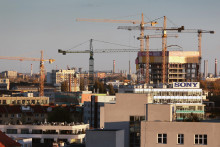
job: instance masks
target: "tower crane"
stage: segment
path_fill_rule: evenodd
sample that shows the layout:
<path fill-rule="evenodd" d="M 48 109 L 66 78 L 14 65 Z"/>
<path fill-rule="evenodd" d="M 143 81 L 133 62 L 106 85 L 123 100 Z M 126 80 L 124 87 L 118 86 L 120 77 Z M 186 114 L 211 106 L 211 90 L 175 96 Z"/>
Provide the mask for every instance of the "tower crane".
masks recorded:
<path fill-rule="evenodd" d="M 166 81 L 166 72 L 167 68 L 166 66 L 167 62 L 166 60 L 167 44 L 167 31 L 175 31 L 182 32 L 183 29 L 184 31 L 184 26 L 179 27 L 175 27 L 167 28 L 166 18 L 167 20 L 166 16 L 163 16 L 164 20 L 163 27 L 149 27 L 133 26 L 119 26 L 118 29 L 133 30 L 161 30 L 162 32 L 162 83 L 165 83 Z M 140 40 L 146 39 L 144 37 L 144 36 L 140 35 L 141 36 L 137 38 Z M 143 79 L 143 77 L 145 75 L 141 75 Z M 142 64 L 141 67 L 143 66 Z M 142 44 L 141 46 L 143 46 Z M 142 49 L 141 51 L 143 51 Z"/>
<path fill-rule="evenodd" d="M 194 29 L 184 29 L 186 30 L 182 31 L 182 33 L 198 33 L 198 44 L 199 58 L 199 73 L 197 79 L 199 80 L 201 76 L 201 66 L 202 52 L 201 42 L 202 40 L 202 33 L 207 33 L 212 34 L 216 33 L 212 30 L 208 30 Z"/>
<path fill-rule="evenodd" d="M 118 23 L 129 23 L 136 24 L 140 24 L 139 29 L 141 33 L 140 34 L 140 38 L 143 38 L 144 36 L 144 32 L 145 28 L 144 25 L 147 24 L 151 24 L 151 26 L 153 26 L 158 23 L 154 21 L 149 22 L 145 22 L 144 20 L 144 16 L 142 12 L 141 19 L 142 17 L 141 21 L 139 20 L 119 20 L 103 19 L 85 19 L 79 18 L 75 20 L 78 21 L 82 21 L 97 22 L 103 22 Z M 142 39 L 140 39 L 140 51 L 143 51 L 144 49 L 144 40 Z"/>
<path fill-rule="evenodd" d="M 90 50 L 84 50 L 80 51 L 80 50 L 73 51 L 67 50 L 58 49 L 58 53 L 63 53 L 61 54 L 66 55 L 68 53 L 88 53 L 90 54 L 89 63 L 89 86 L 90 90 L 92 90 L 94 83 L 94 56 L 93 58 L 95 52 L 96 53 L 112 53 L 119 52 L 117 53 L 124 52 L 137 52 L 140 50 L 138 49 L 99 49 L 93 50 L 93 44 L 92 46 L 93 39 L 90 39 Z"/>
<path fill-rule="evenodd" d="M 140 30 L 140 38 L 139 36 L 140 44 L 140 51 L 144 51 L 144 30 L 162 30 L 164 35 L 163 34 L 162 46 L 163 50 L 162 48 L 162 82 L 165 83 L 166 79 L 166 59 L 165 55 L 166 51 L 166 31 L 169 30 L 177 30 L 178 32 L 182 32 L 180 31 L 184 30 L 184 26 L 183 26 L 176 28 L 166 28 L 166 16 L 164 16 L 164 26 L 162 27 L 155 27 L 143 26 L 146 24 L 151 24 L 151 26 L 153 26 L 158 23 L 156 21 L 146 22 L 144 21 L 144 17 L 143 12 L 141 16 L 141 21 L 137 20 L 120 20 L 102 19 L 85 19 L 79 18 L 75 20 L 77 21 L 81 21 L 98 22 L 102 22 L 119 23 L 124 23 L 141 24 L 138 26 L 119 26 L 118 29 L 135 30 Z"/>
<path fill-rule="evenodd" d="M 39 58 L 22 57 L 12 57 L 4 56 L 0 56 L 0 59 L 12 60 L 27 61 L 40 61 L 40 78 L 39 91 L 39 95 L 40 97 L 44 96 L 44 62 L 47 61 L 51 64 L 56 60 L 54 59 L 44 59 L 43 56 L 43 52 L 41 49 L 41 57 Z"/>

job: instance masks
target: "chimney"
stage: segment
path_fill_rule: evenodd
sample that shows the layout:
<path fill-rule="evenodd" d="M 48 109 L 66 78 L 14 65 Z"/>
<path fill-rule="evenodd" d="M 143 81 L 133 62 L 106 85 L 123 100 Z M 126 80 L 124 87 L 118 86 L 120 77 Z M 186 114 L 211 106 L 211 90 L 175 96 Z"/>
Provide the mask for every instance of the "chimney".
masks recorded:
<path fill-rule="evenodd" d="M 113 60 L 113 75 L 115 72 L 115 60 Z"/>
<path fill-rule="evenodd" d="M 33 73 L 32 63 L 31 66 L 31 77 Z"/>
<path fill-rule="evenodd" d="M 131 75 L 131 70 L 130 59 L 129 62 L 129 75 Z"/>
<path fill-rule="evenodd" d="M 217 74 L 217 59 L 215 57 L 215 77 L 219 76 Z"/>
<path fill-rule="evenodd" d="M 204 60 L 204 78 L 207 78 L 208 76 L 208 60 Z"/>

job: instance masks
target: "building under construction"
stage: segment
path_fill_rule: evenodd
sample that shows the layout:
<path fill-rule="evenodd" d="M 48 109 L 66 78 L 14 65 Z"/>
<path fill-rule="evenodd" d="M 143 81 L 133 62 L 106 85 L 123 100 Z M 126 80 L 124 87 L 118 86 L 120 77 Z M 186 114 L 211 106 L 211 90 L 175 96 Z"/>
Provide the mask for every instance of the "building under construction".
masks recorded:
<path fill-rule="evenodd" d="M 189 82 L 198 81 L 199 75 L 199 61 L 200 57 L 199 55 L 199 51 L 166 51 L 165 58 L 166 63 L 165 78 L 165 83 L 172 84 L 172 82 Z M 147 56 L 147 52 L 145 51 L 140 51 L 136 60 L 136 67 L 138 78 L 139 83 L 148 83 L 155 84 L 162 83 L 162 78 L 163 74 L 162 69 L 162 51 L 149 51 L 149 78 L 150 79 L 146 80 L 147 76 L 146 68 L 147 64 Z"/>

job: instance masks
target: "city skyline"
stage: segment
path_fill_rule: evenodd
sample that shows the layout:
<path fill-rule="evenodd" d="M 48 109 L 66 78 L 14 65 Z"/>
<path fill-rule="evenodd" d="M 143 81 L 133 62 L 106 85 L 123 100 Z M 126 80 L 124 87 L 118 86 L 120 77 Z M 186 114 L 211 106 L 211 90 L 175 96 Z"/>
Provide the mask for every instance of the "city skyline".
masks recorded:
<path fill-rule="evenodd" d="M 98 40 L 131 46 L 139 47 L 139 41 L 135 38 L 139 36 L 140 31 L 134 31 L 118 30 L 117 26 L 131 26 L 132 24 L 107 23 L 89 22 L 76 22 L 76 18 L 94 18 L 117 19 L 132 19 L 139 20 L 143 11 L 146 21 L 153 20 L 165 15 L 169 18 L 168 26 L 173 26 L 174 24 L 178 26 L 185 26 L 186 29 L 195 29 L 214 30 L 216 34 L 202 34 L 202 60 L 208 60 L 209 73 L 214 73 L 214 59 L 220 60 L 218 56 L 218 49 L 220 45 L 218 41 L 220 20 L 218 18 L 220 11 L 218 8 L 219 1 L 213 0 L 212 3 L 204 0 L 191 1 L 187 0 L 183 2 L 171 0 L 165 2 L 161 0 L 156 2 L 151 0 L 147 1 L 126 1 L 126 3 L 121 1 L 103 1 L 99 0 L 87 1 L 68 0 L 64 1 L 55 0 L 41 1 L 28 1 L 22 0 L 18 1 L 10 0 L 0 0 L 1 4 L 0 8 L 1 28 L 0 26 L 1 49 L 1 56 L 9 56 L 40 57 L 40 50 L 44 50 L 44 54 L 45 58 L 52 58 L 56 60 L 52 65 L 45 63 L 46 70 L 56 69 L 56 65 L 60 69 L 66 69 L 67 65 L 71 67 L 80 67 L 84 70 L 88 70 L 89 62 L 89 54 L 68 54 L 64 56 L 56 51 L 62 49 L 67 50 L 83 42 L 92 38 Z M 123 53 L 117 54 L 95 54 L 95 70 L 112 70 L 113 60 L 116 62 L 116 73 L 119 69 L 128 71 L 129 66 L 128 62 L 131 61 L 132 74 L 135 72 L 135 65 L 134 63 L 137 53 Z M 179 35 L 179 38 L 168 38 L 168 45 L 179 45 L 185 50 L 197 50 L 198 46 L 198 40 L 197 33 L 174 33 Z M 15 70 L 19 72 L 30 72 L 32 63 L 36 74 L 39 70 L 39 62 L 22 61 L 24 62 L 5 60 L 0 60 L 1 64 L 1 71 L 8 70 Z M 154 49 L 163 47 L 161 39 L 152 39 L 150 42 L 150 48 Z M 99 44 L 94 41 L 93 48 L 119 48 L 116 46 Z M 83 46 L 76 49 L 89 50 L 89 42 Z M 159 20 L 160 26 L 163 20 Z M 204 67 L 202 61 L 202 73 Z M 154 34 L 154 32 L 149 32 L 149 34 Z M 220 69 L 218 64 L 218 69 Z"/>

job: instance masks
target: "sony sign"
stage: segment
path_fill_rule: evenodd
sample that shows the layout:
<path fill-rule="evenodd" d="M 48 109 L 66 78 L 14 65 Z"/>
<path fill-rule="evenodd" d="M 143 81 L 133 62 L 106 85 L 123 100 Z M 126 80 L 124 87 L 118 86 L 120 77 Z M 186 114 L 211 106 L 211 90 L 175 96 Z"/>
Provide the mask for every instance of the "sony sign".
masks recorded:
<path fill-rule="evenodd" d="M 198 82 L 173 82 L 173 88 L 200 88 L 200 83 Z"/>

